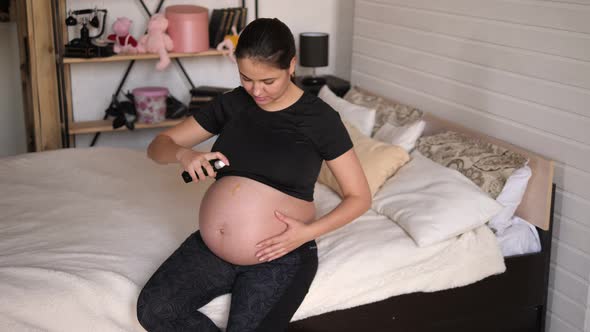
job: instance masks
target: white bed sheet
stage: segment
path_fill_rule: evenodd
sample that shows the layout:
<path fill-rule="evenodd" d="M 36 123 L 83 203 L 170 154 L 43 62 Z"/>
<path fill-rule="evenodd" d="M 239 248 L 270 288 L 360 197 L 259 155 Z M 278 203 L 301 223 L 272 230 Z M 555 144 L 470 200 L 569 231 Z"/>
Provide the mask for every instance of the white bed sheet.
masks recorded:
<path fill-rule="evenodd" d="M 178 166 L 160 166 L 146 159 L 144 152 L 112 148 L 93 148 L 36 153 L 0 160 L 0 331 L 143 331 L 135 316 L 136 299 L 142 287 L 154 271 L 189 234 L 197 229 L 197 214 L 199 203 L 208 185 L 213 182 L 187 185 L 182 182 Z M 347 308 L 401 294 L 419 291 L 433 291 L 466 285 L 505 270 L 503 258 L 493 233 L 485 226 L 443 243 L 425 248 L 418 248 L 402 229 L 385 217 L 370 210 L 352 223 L 318 239 L 320 267 L 308 294 L 295 316 L 296 320 L 334 310 Z M 201 310 L 211 317 L 218 326 L 226 326 L 230 294 L 215 299 Z M 317 184 L 315 198 L 319 216 L 338 204 L 339 198 L 325 186 Z"/>

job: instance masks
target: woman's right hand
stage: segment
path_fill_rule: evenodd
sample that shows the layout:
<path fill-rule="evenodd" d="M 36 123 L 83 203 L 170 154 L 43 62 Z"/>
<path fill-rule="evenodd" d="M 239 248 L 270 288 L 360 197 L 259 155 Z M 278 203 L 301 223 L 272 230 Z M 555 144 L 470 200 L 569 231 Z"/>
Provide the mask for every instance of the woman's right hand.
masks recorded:
<path fill-rule="evenodd" d="M 185 171 L 187 171 L 195 183 L 206 177 L 201 167 L 206 168 L 207 176 L 214 177 L 216 176 L 216 172 L 209 162 L 209 160 L 215 159 L 219 159 L 229 167 L 229 159 L 220 152 L 199 152 L 186 148 L 182 148 L 176 154 L 176 158 L 181 164 Z"/>

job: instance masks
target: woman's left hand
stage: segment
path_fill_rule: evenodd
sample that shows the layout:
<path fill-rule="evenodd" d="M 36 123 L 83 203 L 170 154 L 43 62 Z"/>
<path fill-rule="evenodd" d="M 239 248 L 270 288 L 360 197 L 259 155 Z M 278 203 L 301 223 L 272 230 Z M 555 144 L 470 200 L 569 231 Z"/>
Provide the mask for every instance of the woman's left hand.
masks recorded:
<path fill-rule="evenodd" d="M 308 225 L 303 222 L 285 215 L 277 211 L 275 211 L 276 218 L 287 225 L 287 229 L 282 233 L 276 236 L 267 239 L 257 244 L 256 248 L 262 248 L 256 253 L 256 257 L 262 262 L 271 261 L 283 256 L 307 242 L 313 239 Z"/>

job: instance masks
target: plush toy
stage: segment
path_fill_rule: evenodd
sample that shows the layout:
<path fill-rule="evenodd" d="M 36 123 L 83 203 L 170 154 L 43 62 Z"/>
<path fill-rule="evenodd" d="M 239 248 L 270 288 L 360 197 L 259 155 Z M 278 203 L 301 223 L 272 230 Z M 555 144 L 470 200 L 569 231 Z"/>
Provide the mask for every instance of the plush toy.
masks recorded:
<path fill-rule="evenodd" d="M 223 41 L 218 44 L 216 48 L 219 51 L 227 51 L 227 54 L 232 62 L 236 63 L 236 60 L 234 52 L 239 38 L 239 34 L 238 34 L 235 26 L 231 26 L 233 27 L 231 29 L 232 33 L 231 35 L 227 35 L 225 36 Z"/>
<path fill-rule="evenodd" d="M 113 23 L 112 28 L 115 34 L 108 35 L 107 39 L 115 42 L 113 49 L 114 52 L 118 54 L 135 54 L 138 52 L 136 48 L 138 44 L 136 40 L 129 34 L 132 23 L 131 20 L 125 17 L 120 17 Z"/>
<path fill-rule="evenodd" d="M 167 52 L 173 50 L 173 42 L 169 35 L 165 32 L 168 26 L 168 21 L 163 14 L 154 14 L 151 18 L 148 24 L 148 33 L 140 39 L 138 47 L 139 52 L 144 53 L 146 52 L 159 54 L 161 60 L 156 64 L 156 69 L 161 70 L 165 69 L 171 62 Z"/>

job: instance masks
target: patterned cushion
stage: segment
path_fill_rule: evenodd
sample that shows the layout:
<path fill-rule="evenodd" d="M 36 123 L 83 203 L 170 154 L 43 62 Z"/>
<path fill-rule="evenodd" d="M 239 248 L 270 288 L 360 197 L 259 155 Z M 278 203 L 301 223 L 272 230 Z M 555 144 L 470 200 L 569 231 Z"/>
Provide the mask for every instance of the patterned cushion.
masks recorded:
<path fill-rule="evenodd" d="M 372 135 L 386 123 L 389 123 L 397 127 L 405 126 L 419 120 L 424 116 L 422 111 L 407 105 L 402 104 L 396 101 L 388 100 L 370 93 L 362 90 L 357 87 L 353 87 L 345 94 L 344 99 L 352 103 L 376 110 L 375 124 L 373 128 Z"/>
<path fill-rule="evenodd" d="M 523 156 L 493 144 L 452 131 L 448 131 L 438 134 L 420 138 L 415 148 L 426 157 L 446 167 L 454 169 L 460 172 L 495 199 L 499 195 L 507 180 L 514 171 L 526 165 L 527 159 Z"/>

